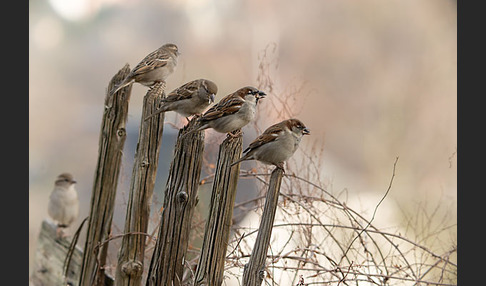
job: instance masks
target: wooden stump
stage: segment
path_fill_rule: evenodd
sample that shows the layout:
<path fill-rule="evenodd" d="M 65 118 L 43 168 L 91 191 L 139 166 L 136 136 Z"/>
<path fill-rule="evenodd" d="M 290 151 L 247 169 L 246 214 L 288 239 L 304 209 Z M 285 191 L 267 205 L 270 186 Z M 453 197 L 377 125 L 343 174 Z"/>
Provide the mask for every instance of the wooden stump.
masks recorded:
<path fill-rule="evenodd" d="M 264 208 L 256 240 L 251 255 L 249 262 L 245 266 L 243 276 L 243 285 L 248 286 L 260 286 L 262 283 L 265 276 L 265 261 L 271 236 L 278 200 L 280 187 L 283 174 L 283 169 L 276 168 L 271 175 L 268 190 L 266 196 Z"/>
<path fill-rule="evenodd" d="M 118 256 L 118 261 L 116 273 L 116 281 L 117 285 L 141 285 L 142 279 L 145 250 L 146 234 L 150 217 L 150 208 L 155 183 L 159 157 L 159 152 L 162 139 L 163 128 L 165 113 L 160 114 L 147 120 L 144 119 L 152 114 L 157 108 L 161 100 L 165 95 L 163 89 L 163 85 L 159 83 L 150 89 L 144 98 L 140 129 L 130 186 L 129 197 L 126 214 L 124 234 Z"/>
<path fill-rule="evenodd" d="M 128 63 L 113 77 L 108 86 L 107 94 L 105 98 L 104 111 L 102 120 L 99 144 L 98 158 L 91 199 L 89 218 L 80 277 L 80 285 L 84 286 L 103 285 L 105 277 L 104 272 L 104 265 L 106 261 L 108 247 L 108 243 L 102 243 L 110 237 L 115 198 L 121 164 L 123 149 L 126 138 L 126 124 L 128 117 L 128 105 L 132 86 L 130 85 L 111 95 L 111 90 L 121 82 L 127 76 L 130 71 Z"/>
<path fill-rule="evenodd" d="M 204 144 L 204 131 L 194 132 L 186 136 L 184 136 L 195 124 L 196 118 L 193 118 L 186 127 L 180 130 L 175 147 L 174 156 L 170 168 L 166 186 L 160 227 L 147 278 L 146 285 L 172 285 L 177 286 L 181 285 L 184 266 L 184 260 L 188 246 L 192 217 L 196 201 L 196 196 L 198 188 L 203 156 Z"/>
<path fill-rule="evenodd" d="M 37 242 L 38 242 L 35 256 L 33 272 L 30 278 L 31 285 L 40 286 L 55 286 L 78 285 L 83 253 L 80 247 L 75 246 L 71 259 L 70 265 L 65 278 L 63 274 L 64 264 L 71 241 L 71 237 L 62 237 L 58 238 L 56 235 L 57 225 L 46 220 L 43 220 L 41 228 Z M 105 286 L 113 285 L 113 279 L 110 277 L 105 277 Z"/>
<path fill-rule="evenodd" d="M 231 163 L 239 159 L 242 151 L 242 134 L 237 137 L 227 137 L 220 146 L 216 170 L 212 190 L 209 214 L 206 223 L 203 243 L 193 285 L 221 285 L 223 281 L 224 267 L 225 258 L 232 222 L 233 210 L 236 193 L 240 164 L 230 167 Z"/>

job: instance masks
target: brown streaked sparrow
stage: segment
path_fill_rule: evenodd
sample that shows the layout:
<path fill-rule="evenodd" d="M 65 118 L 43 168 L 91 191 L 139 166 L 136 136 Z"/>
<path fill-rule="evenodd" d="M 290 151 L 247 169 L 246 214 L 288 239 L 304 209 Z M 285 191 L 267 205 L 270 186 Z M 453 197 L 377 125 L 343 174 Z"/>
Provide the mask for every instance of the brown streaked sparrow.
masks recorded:
<path fill-rule="evenodd" d="M 310 134 L 310 130 L 298 119 L 288 119 L 273 125 L 268 128 L 249 145 L 243 152 L 245 155 L 230 165 L 232 166 L 245 160 L 257 160 L 267 164 L 272 164 L 282 169 L 285 161 L 289 159 L 296 151 L 303 135 L 307 135 Z"/>
<path fill-rule="evenodd" d="M 124 80 L 116 87 L 112 93 L 116 92 L 120 89 L 134 82 L 136 82 L 146 86 L 151 86 L 158 82 L 163 82 L 165 85 L 165 81 L 168 76 L 173 73 L 177 64 L 177 58 L 179 54 L 178 48 L 175 44 L 169 43 L 162 46 L 149 54 L 133 68 Z"/>
<path fill-rule="evenodd" d="M 198 125 L 191 131 L 186 134 L 211 128 L 221 133 L 228 133 L 242 128 L 254 119 L 258 101 L 266 96 L 264 92 L 250 86 L 247 86 L 239 89 L 223 98 L 216 104 L 206 111 L 202 116 L 198 118 Z"/>
<path fill-rule="evenodd" d="M 60 229 L 69 227 L 78 217 L 79 211 L 79 204 L 78 195 L 74 185 L 76 182 L 70 173 L 62 173 L 56 179 L 53 191 L 51 192 L 48 204 L 48 214 L 57 224 L 58 228 L 56 234 L 59 236 Z"/>
<path fill-rule="evenodd" d="M 187 118 L 192 115 L 200 114 L 213 102 L 218 89 L 215 83 L 206 79 L 199 79 L 188 82 L 177 88 L 168 94 L 167 97 L 162 100 L 163 105 L 157 110 L 146 118 L 144 119 L 146 120 L 162 112 L 170 111 L 174 111 Z"/>

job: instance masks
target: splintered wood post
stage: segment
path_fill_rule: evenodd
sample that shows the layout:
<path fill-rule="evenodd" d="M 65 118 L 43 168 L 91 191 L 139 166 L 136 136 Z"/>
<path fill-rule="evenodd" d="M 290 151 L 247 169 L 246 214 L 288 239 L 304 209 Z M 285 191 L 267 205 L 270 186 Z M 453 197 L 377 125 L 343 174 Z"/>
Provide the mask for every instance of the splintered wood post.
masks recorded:
<path fill-rule="evenodd" d="M 265 260 L 267 253 L 272 231 L 277 205 L 281 183 L 283 175 L 283 170 L 279 168 L 275 168 L 271 175 L 268 190 L 266 196 L 264 208 L 256 240 L 248 264 L 245 264 L 243 276 L 243 285 L 248 286 L 257 286 L 261 285 L 265 276 Z"/>
<path fill-rule="evenodd" d="M 126 213 L 124 234 L 118 256 L 118 262 L 115 279 L 117 285 L 141 285 L 143 269 L 146 236 L 150 215 L 150 209 L 158 164 L 159 158 L 159 152 L 161 143 L 165 113 L 161 113 L 149 119 L 144 120 L 156 110 L 165 95 L 162 84 L 159 83 L 150 89 L 144 98 L 142 115 L 138 141 L 133 168 L 130 186 L 129 198 Z"/>
<path fill-rule="evenodd" d="M 38 244 L 36 250 L 33 271 L 29 281 L 34 285 L 78 285 L 81 265 L 83 256 L 83 252 L 79 246 L 74 246 L 70 262 L 65 277 L 63 272 L 67 254 L 71 245 L 71 241 L 72 237 L 58 237 L 56 231 L 58 226 L 51 221 L 43 220 L 38 238 Z M 112 277 L 106 275 L 104 286 L 111 286 L 115 283 Z"/>
<path fill-rule="evenodd" d="M 147 278 L 146 285 L 172 285 L 177 286 L 181 285 L 186 253 L 188 245 L 192 217 L 195 204 L 202 164 L 204 145 L 204 131 L 194 132 L 185 136 L 184 135 L 194 127 L 197 118 L 193 118 L 184 128 L 180 129 L 175 146 L 174 155 L 170 168 L 165 190 L 165 195 L 161 217 L 161 221 L 157 239 L 150 265 Z"/>
<path fill-rule="evenodd" d="M 240 164 L 230 167 L 231 163 L 239 159 L 242 151 L 242 135 L 235 137 L 227 137 L 220 146 L 216 170 L 213 185 L 209 213 L 206 223 L 203 243 L 194 281 L 194 286 L 203 285 L 221 285 L 223 281 L 224 265 L 229 236 L 232 223 L 233 210 L 240 168 Z"/>
<path fill-rule="evenodd" d="M 79 247 L 75 247 L 73 253 L 69 269 L 68 269 L 66 277 L 63 276 L 63 266 L 70 244 L 70 240 L 66 237 L 56 237 L 57 224 L 43 220 L 38 239 L 38 244 L 35 255 L 34 268 L 31 278 L 32 285 L 64 285 L 68 284 L 73 285 L 78 285 L 79 273 L 82 257 L 82 252 Z"/>
<path fill-rule="evenodd" d="M 112 89 L 120 83 L 127 76 L 130 71 L 129 65 L 127 63 L 112 79 L 109 83 L 104 105 L 104 110 L 101 127 L 99 146 L 98 158 L 91 199 L 90 213 L 89 218 L 80 277 L 80 285 L 84 286 L 103 285 L 105 277 L 104 272 L 104 266 L 106 259 L 108 243 L 103 243 L 110 235 L 114 208 L 114 204 L 120 169 L 124 144 L 126 139 L 126 124 L 128 116 L 128 105 L 132 86 L 130 85 L 121 89 L 112 95 Z"/>

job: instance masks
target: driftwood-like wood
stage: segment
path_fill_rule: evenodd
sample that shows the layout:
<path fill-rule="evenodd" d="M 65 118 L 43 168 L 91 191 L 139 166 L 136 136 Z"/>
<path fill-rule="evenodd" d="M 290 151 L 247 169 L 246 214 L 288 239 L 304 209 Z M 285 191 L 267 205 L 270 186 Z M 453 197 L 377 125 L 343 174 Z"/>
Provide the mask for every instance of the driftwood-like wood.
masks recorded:
<path fill-rule="evenodd" d="M 71 241 L 72 237 L 59 237 L 56 235 L 57 225 L 47 220 L 43 220 L 37 242 L 33 271 L 30 280 L 31 284 L 37 286 L 55 286 L 78 285 L 81 265 L 83 253 L 80 247 L 76 246 L 74 247 L 66 277 L 62 274 L 66 257 Z M 113 278 L 107 276 L 105 279 L 105 286 L 110 286 L 114 284 Z"/>
<path fill-rule="evenodd" d="M 165 94 L 163 89 L 163 85 L 159 83 L 154 86 L 149 90 L 144 98 L 142 115 L 137 148 L 135 155 L 125 222 L 124 234 L 118 256 L 118 263 L 116 273 L 116 285 L 141 285 L 143 269 L 145 249 L 146 235 L 140 234 L 147 232 L 150 215 L 150 209 L 158 164 L 159 158 L 159 152 L 162 139 L 163 127 L 165 113 L 161 113 L 147 120 L 144 119 L 152 114 L 157 108 Z"/>
<path fill-rule="evenodd" d="M 194 127 L 196 119 L 195 117 L 184 128 L 180 129 L 175 146 L 174 156 L 170 168 L 166 186 L 161 222 L 155 247 L 149 268 L 146 285 L 163 285 L 177 286 L 181 285 L 182 276 L 184 268 L 184 258 L 186 254 L 189 238 L 192 217 L 195 204 L 202 164 L 204 145 L 204 131 L 194 132 L 185 136 L 184 135 Z"/>
<path fill-rule="evenodd" d="M 102 243 L 108 239 L 110 234 L 114 208 L 114 204 L 120 169 L 124 144 L 126 139 L 126 124 L 128 116 L 128 107 L 132 86 L 128 85 L 112 95 L 111 90 L 120 83 L 127 76 L 130 71 L 129 65 L 127 63 L 112 79 L 108 85 L 107 92 L 105 99 L 100 136 L 98 158 L 92 193 L 89 218 L 80 277 L 80 285 L 84 286 L 103 285 L 105 277 L 104 272 L 104 266 L 106 259 L 108 247 L 108 243 Z"/>
<path fill-rule="evenodd" d="M 212 190 L 209 214 L 206 223 L 203 243 L 193 285 L 211 285 L 218 286 L 222 284 L 223 280 L 225 258 L 232 222 L 233 210 L 237 186 L 240 164 L 231 167 L 230 164 L 240 158 L 242 150 L 242 135 L 235 137 L 227 137 L 220 146 L 216 170 Z"/>
<path fill-rule="evenodd" d="M 267 253 L 272 231 L 275 216 L 278 200 L 281 182 L 283 175 L 283 170 L 279 168 L 275 168 L 271 175 L 268 190 L 266 196 L 264 208 L 256 240 L 248 264 L 245 265 L 244 269 L 242 285 L 249 286 L 260 286 L 262 283 L 265 276 L 265 258 L 267 257 Z"/>
<path fill-rule="evenodd" d="M 54 223 L 43 220 L 37 242 L 38 244 L 36 249 L 33 272 L 31 277 L 31 281 L 35 286 L 46 285 L 65 285 L 69 283 L 72 285 L 77 285 L 79 278 L 79 272 L 82 259 L 82 251 L 79 247 L 75 247 L 72 257 L 70 266 L 65 279 L 63 275 L 63 266 L 70 243 L 70 237 L 56 237 L 56 231 L 57 227 Z"/>

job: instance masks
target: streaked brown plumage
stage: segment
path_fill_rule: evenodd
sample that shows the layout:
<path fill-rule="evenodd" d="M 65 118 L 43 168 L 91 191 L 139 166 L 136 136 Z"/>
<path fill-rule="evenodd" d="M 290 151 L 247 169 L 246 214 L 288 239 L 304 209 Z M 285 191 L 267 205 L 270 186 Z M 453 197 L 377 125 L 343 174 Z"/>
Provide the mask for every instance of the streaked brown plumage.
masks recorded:
<path fill-rule="evenodd" d="M 197 114 L 200 114 L 213 102 L 218 89 L 215 83 L 206 79 L 199 79 L 188 82 L 177 88 L 168 94 L 166 98 L 164 99 L 161 107 L 151 115 L 146 118 L 147 119 L 162 112 L 174 111 L 185 117 Z"/>
<path fill-rule="evenodd" d="M 266 96 L 264 92 L 250 86 L 247 86 L 239 89 L 223 98 L 204 113 L 198 120 L 198 127 L 193 131 L 200 131 L 208 128 L 212 128 L 218 132 L 223 133 L 227 133 L 242 128 L 254 119 L 258 101 Z"/>
<path fill-rule="evenodd" d="M 149 54 L 133 68 L 126 78 L 116 87 L 112 93 L 116 92 L 122 88 L 134 82 L 136 82 L 146 86 L 151 86 L 158 82 L 164 82 L 169 75 L 173 73 L 176 67 L 179 53 L 178 48 L 175 44 L 167 43 Z"/>
<path fill-rule="evenodd" d="M 290 158 L 296 151 L 303 135 L 311 134 L 308 128 L 298 119 L 288 119 L 273 125 L 268 128 L 249 145 L 242 153 L 247 153 L 231 165 L 232 166 L 246 160 L 257 160 L 267 164 L 272 164 L 283 169 L 284 162 Z"/>

